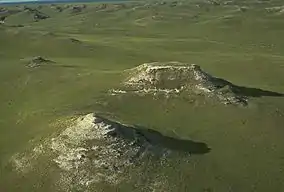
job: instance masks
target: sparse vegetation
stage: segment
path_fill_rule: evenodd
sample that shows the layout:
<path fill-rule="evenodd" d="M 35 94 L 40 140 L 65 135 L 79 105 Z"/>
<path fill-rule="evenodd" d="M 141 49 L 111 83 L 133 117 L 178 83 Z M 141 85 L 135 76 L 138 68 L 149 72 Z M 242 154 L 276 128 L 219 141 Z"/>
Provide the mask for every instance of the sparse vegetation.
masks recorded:
<path fill-rule="evenodd" d="M 212 76 L 201 69 L 200 66 L 193 64 L 190 65 L 177 62 L 162 63 L 156 62 L 154 63 L 147 63 L 130 70 L 130 76 L 124 84 L 130 88 L 130 93 L 151 93 L 155 95 L 159 92 L 166 93 L 166 94 L 173 93 L 176 95 L 186 92 L 189 96 L 202 94 L 208 97 L 217 98 L 224 104 L 230 104 L 247 106 L 249 97 L 273 96 L 284 97 L 284 94 L 253 88 L 248 88 L 235 85 L 223 79 L 217 78 Z M 119 91 L 113 90 L 114 93 L 127 93 L 127 91 Z"/>

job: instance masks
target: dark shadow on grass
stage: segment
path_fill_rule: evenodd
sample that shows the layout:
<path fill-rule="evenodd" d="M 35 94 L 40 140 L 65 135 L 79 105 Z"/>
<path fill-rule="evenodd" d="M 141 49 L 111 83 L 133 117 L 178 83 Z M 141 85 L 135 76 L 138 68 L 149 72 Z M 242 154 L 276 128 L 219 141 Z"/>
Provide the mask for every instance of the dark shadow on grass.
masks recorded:
<path fill-rule="evenodd" d="M 234 86 L 233 88 L 233 92 L 237 94 L 242 95 L 249 97 L 260 97 L 264 96 L 277 97 L 284 97 L 284 94 L 276 92 L 265 90 L 257 88 L 253 88 L 238 86 Z"/>
<path fill-rule="evenodd" d="M 121 138 L 128 142 L 130 142 L 141 147 L 149 148 L 154 147 L 161 149 L 166 149 L 179 152 L 184 152 L 192 154 L 204 154 L 210 152 L 211 149 L 208 147 L 206 143 L 180 139 L 167 136 L 162 134 L 157 131 L 151 129 L 147 129 L 140 126 L 128 126 L 109 120 L 105 118 L 97 116 L 96 123 L 101 122 L 112 125 L 110 129 L 111 131 L 107 133 L 109 136 Z"/>
<path fill-rule="evenodd" d="M 209 152 L 210 148 L 206 144 L 202 142 L 198 142 L 189 140 L 185 140 L 166 136 L 154 130 L 144 128 L 140 127 L 137 126 L 137 128 L 136 133 L 141 137 L 145 139 L 149 143 L 152 145 L 157 146 L 161 146 L 174 151 L 179 151 L 188 152 L 192 154 L 204 154 Z"/>
<path fill-rule="evenodd" d="M 70 38 L 70 41 L 73 43 L 81 44 L 82 42 L 79 40 L 74 38 Z"/>
<path fill-rule="evenodd" d="M 82 68 L 79 66 L 71 65 L 67 65 L 55 64 L 51 64 L 49 65 L 40 65 L 40 67 L 51 68 L 62 68 L 73 69 Z"/>
<path fill-rule="evenodd" d="M 56 67 L 67 68 L 80 68 L 80 66 L 70 65 L 56 65 Z"/>
<path fill-rule="evenodd" d="M 277 97 L 284 97 L 284 94 L 282 93 L 275 92 L 261 89 L 259 88 L 253 88 L 249 87 L 241 86 L 236 85 L 230 82 L 220 78 L 215 78 L 214 76 L 213 80 L 216 84 L 218 88 L 222 88 L 226 86 L 230 86 L 229 87 L 233 93 L 240 96 L 251 97 L 260 97 L 264 96 Z"/>

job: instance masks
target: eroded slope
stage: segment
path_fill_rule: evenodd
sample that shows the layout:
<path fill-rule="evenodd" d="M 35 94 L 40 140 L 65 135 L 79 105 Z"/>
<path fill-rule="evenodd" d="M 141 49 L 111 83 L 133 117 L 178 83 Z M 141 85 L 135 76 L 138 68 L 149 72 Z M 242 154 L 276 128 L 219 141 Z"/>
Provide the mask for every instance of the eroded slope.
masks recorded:
<path fill-rule="evenodd" d="M 112 90 L 112 94 L 124 93 L 131 92 L 131 93 L 154 94 L 160 93 L 171 94 L 178 94 L 185 92 L 189 95 L 203 95 L 210 98 L 216 99 L 225 104 L 231 104 L 244 106 L 248 105 L 248 101 L 250 97 L 271 96 L 283 96 L 283 94 L 262 90 L 261 89 L 244 87 L 236 85 L 224 79 L 213 76 L 202 70 L 200 66 L 193 64 L 188 64 L 177 62 L 168 62 L 164 63 L 158 62 L 146 63 L 128 71 L 129 76 L 123 84 L 124 86 L 123 90 Z"/>
<path fill-rule="evenodd" d="M 33 165 L 42 154 L 48 152 L 54 165 L 60 168 L 61 171 L 57 186 L 67 191 L 71 189 L 81 190 L 85 191 L 93 187 L 102 182 L 112 186 L 124 182 L 131 178 L 131 174 L 127 171 L 131 168 L 139 167 L 148 162 L 157 163 L 162 166 L 167 163 L 172 156 L 177 154 L 185 156 L 185 161 L 189 160 L 188 157 L 192 154 L 202 154 L 207 153 L 211 150 L 205 143 L 183 140 L 166 136 L 156 131 L 139 127 L 130 126 L 109 120 L 94 113 L 81 117 L 76 120 L 73 125 L 67 128 L 56 137 L 34 149 L 31 155 L 17 155 L 11 159 L 16 169 L 21 172 L 26 173 L 32 170 Z"/>

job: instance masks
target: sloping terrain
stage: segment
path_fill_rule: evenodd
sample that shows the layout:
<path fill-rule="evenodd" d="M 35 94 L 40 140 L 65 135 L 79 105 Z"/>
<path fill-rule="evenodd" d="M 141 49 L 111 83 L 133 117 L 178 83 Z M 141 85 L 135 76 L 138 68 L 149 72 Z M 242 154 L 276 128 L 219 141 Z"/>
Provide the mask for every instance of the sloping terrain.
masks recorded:
<path fill-rule="evenodd" d="M 251 97 L 272 96 L 283 97 L 284 94 L 253 88 L 248 88 L 235 85 L 223 79 L 214 77 L 202 70 L 199 65 L 192 64 L 190 65 L 177 62 L 162 63 L 156 62 L 154 63 L 147 63 L 130 70 L 130 75 L 124 84 L 130 89 L 130 92 L 139 93 L 149 93 L 156 94 L 160 92 L 168 94 L 171 93 L 178 94 L 182 92 L 186 92 L 190 95 L 196 94 L 194 95 L 202 94 L 211 97 L 215 97 L 225 104 L 231 104 L 247 106 L 248 104 L 248 98 Z M 113 90 L 112 93 L 127 93 L 128 91 L 123 90 L 121 91 Z"/>
<path fill-rule="evenodd" d="M 68 191 L 120 191 L 127 192 L 215 191 L 221 192 L 236 191 L 283 191 L 284 101 L 284 69 L 283 40 L 284 24 L 282 11 L 283 0 L 257 1 L 253 0 L 213 1 L 199 1 L 179 1 L 84 3 L 68 3 L 13 5 L 0 5 L 0 178 L 0 191 L 8 192 L 29 191 L 55 192 Z M 35 14 L 39 14 L 45 18 L 39 19 Z"/>
<path fill-rule="evenodd" d="M 27 168 L 33 169 L 32 165 L 27 164 L 32 160 L 39 159 L 42 154 L 51 151 L 49 155 L 53 158 L 52 160 L 62 171 L 60 178 L 57 182 L 58 187 L 66 191 L 72 190 L 89 190 L 96 187 L 101 181 L 111 185 L 115 186 L 132 178 L 128 172 L 128 169 L 138 167 L 146 162 L 151 163 L 158 163 L 160 167 L 168 164 L 171 157 L 175 153 L 184 155 L 183 161 L 188 161 L 191 155 L 208 153 L 211 149 L 204 143 L 187 140 L 181 140 L 165 136 L 158 132 L 153 130 L 142 128 L 128 126 L 107 119 L 94 114 L 88 114 L 88 115 L 78 118 L 73 125 L 67 128 L 58 136 L 33 149 L 30 154 L 14 156 L 12 160 L 13 166 L 20 172 L 27 172 Z"/>

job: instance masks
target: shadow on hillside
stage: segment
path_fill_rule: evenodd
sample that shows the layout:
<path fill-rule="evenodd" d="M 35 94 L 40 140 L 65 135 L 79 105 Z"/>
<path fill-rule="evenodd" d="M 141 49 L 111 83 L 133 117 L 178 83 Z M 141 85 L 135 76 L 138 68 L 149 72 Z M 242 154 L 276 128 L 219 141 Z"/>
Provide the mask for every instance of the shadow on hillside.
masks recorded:
<path fill-rule="evenodd" d="M 190 152 L 188 153 L 195 154 L 204 154 L 210 152 L 211 149 L 206 144 L 202 142 L 198 142 L 190 140 L 185 140 L 166 136 L 154 130 L 142 128 L 143 127 L 137 127 L 138 129 L 136 130 L 137 134 L 138 134 L 143 137 L 152 145 L 161 146 L 168 149 L 175 151 Z"/>
<path fill-rule="evenodd" d="M 239 95 L 247 97 L 260 97 L 264 96 L 279 97 L 284 97 L 284 94 L 282 93 L 275 92 L 261 89 L 257 88 L 253 88 L 249 87 L 241 86 L 236 85 L 226 80 L 219 78 L 214 78 L 214 82 L 217 84 L 218 88 L 223 88 L 221 87 L 229 86 L 231 87 L 231 91 L 236 94 Z"/>
<path fill-rule="evenodd" d="M 249 97 L 260 97 L 264 96 L 279 97 L 284 97 L 284 94 L 276 92 L 265 90 L 257 88 L 252 88 L 240 86 L 234 86 L 233 92 L 237 94 L 243 95 Z"/>
<path fill-rule="evenodd" d="M 144 128 L 140 126 L 136 126 L 132 127 L 128 126 L 109 120 L 105 118 L 96 116 L 97 117 L 96 124 L 97 121 L 112 125 L 111 131 L 108 134 L 113 137 L 118 137 L 139 146 L 148 148 L 155 147 L 167 149 L 174 151 L 181 152 L 186 152 L 192 154 L 204 154 L 210 152 L 211 149 L 205 143 L 201 142 L 197 142 L 189 140 L 184 140 L 176 138 L 166 136 L 154 130 Z"/>

